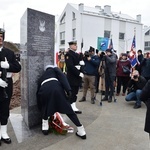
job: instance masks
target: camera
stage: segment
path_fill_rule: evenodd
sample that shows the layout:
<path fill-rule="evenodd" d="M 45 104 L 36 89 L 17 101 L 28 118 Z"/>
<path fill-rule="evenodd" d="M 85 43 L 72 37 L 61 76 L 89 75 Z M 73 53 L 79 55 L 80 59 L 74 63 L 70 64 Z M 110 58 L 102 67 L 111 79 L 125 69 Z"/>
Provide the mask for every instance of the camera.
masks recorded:
<path fill-rule="evenodd" d="M 90 56 L 88 51 L 85 51 L 84 55 L 85 57 L 89 57 Z"/>
<path fill-rule="evenodd" d="M 138 78 L 138 75 L 134 75 L 133 78 L 136 79 Z"/>

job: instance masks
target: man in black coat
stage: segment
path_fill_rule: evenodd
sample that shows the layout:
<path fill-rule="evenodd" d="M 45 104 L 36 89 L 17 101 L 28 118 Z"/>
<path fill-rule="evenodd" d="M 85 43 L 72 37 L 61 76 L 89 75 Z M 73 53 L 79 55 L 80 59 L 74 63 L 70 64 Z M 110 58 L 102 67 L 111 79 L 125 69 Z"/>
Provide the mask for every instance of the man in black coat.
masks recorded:
<path fill-rule="evenodd" d="M 148 81 L 144 87 L 141 93 L 140 99 L 146 104 L 147 108 L 146 116 L 145 121 L 145 129 L 144 130 L 149 133 L 149 138 L 150 136 L 150 80 L 148 80 Z"/>
<path fill-rule="evenodd" d="M 14 52 L 4 47 L 3 48 L 3 43 L 5 35 L 5 31 L 4 30 L 0 28 L 0 126 L 1 124 L 0 131 L 0 144 L 1 146 L 1 141 L 6 142 L 4 143 L 10 144 L 11 142 L 11 140 L 7 133 L 7 126 L 9 115 L 9 109 L 10 101 L 12 96 L 13 88 L 12 73 L 17 73 L 21 70 L 21 66 L 17 60 L 16 61 L 16 57 L 14 53 Z"/>
<path fill-rule="evenodd" d="M 126 97 L 125 98 L 126 101 L 136 101 L 134 107 L 132 108 L 137 109 L 141 107 L 141 101 L 140 97 L 142 90 L 145 85 L 147 81 L 146 80 L 143 76 L 140 76 L 138 71 L 136 70 L 134 70 L 131 75 L 131 79 L 129 80 L 127 90 L 128 88 L 128 93 Z"/>
<path fill-rule="evenodd" d="M 81 70 L 81 65 L 84 65 L 84 60 L 83 62 L 80 58 L 80 56 L 77 52 L 76 54 L 77 47 L 77 43 L 76 41 L 72 41 L 70 42 L 69 43 L 69 51 L 66 53 L 65 58 L 66 65 L 67 69 L 67 77 L 72 90 L 72 98 L 71 96 L 70 101 L 72 108 L 75 112 L 76 113 L 82 113 L 76 106 L 77 96 L 79 89 L 80 86 L 82 81 L 83 76 L 84 76 Z"/>
<path fill-rule="evenodd" d="M 54 113 L 58 112 L 64 114 L 66 114 L 70 119 L 77 127 L 77 133 L 75 134 L 83 139 L 86 139 L 86 135 L 85 130 L 83 126 L 80 122 L 77 116 L 72 109 L 68 99 L 71 97 L 71 88 L 66 77 L 59 68 L 52 65 L 48 65 L 50 66 L 46 66 L 45 71 L 40 78 L 38 82 L 37 97 L 37 101 L 38 107 L 41 112 L 42 116 L 42 131 L 45 136 L 46 134 L 47 136 L 49 127 L 48 122 L 48 117 L 50 117 L 55 114 Z"/>

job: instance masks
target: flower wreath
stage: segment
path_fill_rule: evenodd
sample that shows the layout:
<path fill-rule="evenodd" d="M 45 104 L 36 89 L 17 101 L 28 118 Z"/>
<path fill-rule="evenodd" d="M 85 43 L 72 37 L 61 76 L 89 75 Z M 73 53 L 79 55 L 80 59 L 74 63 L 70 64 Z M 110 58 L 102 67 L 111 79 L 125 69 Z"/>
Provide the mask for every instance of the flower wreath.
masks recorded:
<path fill-rule="evenodd" d="M 54 115 L 49 118 L 49 128 L 50 132 L 52 132 L 56 134 L 66 135 L 68 133 L 73 133 L 74 132 L 74 128 L 64 122 L 63 118 L 61 117 L 60 113 L 56 112 Z"/>

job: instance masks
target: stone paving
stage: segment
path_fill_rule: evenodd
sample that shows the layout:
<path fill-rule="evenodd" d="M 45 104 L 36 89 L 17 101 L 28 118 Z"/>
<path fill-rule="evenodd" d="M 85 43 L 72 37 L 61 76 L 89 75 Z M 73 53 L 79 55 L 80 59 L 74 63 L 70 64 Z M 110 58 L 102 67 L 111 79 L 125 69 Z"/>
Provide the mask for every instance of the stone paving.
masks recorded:
<path fill-rule="evenodd" d="M 65 150 L 150 150 L 150 143 L 148 134 L 144 131 L 144 127 L 146 108 L 142 102 L 142 108 L 138 109 L 133 109 L 134 102 L 129 102 L 129 103 L 125 101 L 123 96 L 118 96 L 116 102 L 109 103 L 107 102 L 103 102 L 101 107 L 100 104 L 101 95 L 97 93 L 97 99 L 95 104 L 90 104 L 90 92 L 88 92 L 87 98 L 87 102 L 77 102 L 77 106 L 83 113 L 78 115 L 79 119 L 83 124 L 86 130 L 87 134 L 87 139 L 83 140 L 79 138 L 73 133 L 69 133 L 66 135 L 56 135 L 52 133 L 45 137 L 41 132 L 41 125 L 31 130 L 27 129 L 22 119 L 20 107 L 11 110 L 11 114 L 10 119 L 8 126 L 8 132 L 12 140 L 12 144 L 8 145 L 2 143 L 0 149 L 11 150 L 60 150 L 58 149 Z M 68 123 L 76 129 L 75 125 L 64 115 L 63 116 L 67 123 Z M 78 97 L 78 101 L 82 96 L 82 92 L 79 92 Z"/>

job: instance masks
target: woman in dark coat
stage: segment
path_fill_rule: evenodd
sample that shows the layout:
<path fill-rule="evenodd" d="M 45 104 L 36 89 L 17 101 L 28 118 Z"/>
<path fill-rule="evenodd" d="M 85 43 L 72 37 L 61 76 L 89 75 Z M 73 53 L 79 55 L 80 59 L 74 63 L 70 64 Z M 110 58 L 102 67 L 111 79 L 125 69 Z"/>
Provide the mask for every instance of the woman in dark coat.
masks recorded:
<path fill-rule="evenodd" d="M 144 130 L 149 133 L 149 137 L 150 135 L 150 81 L 149 79 L 142 91 L 141 96 L 141 100 L 146 104 L 147 108 L 146 116 L 145 123 L 145 129 Z"/>
<path fill-rule="evenodd" d="M 46 66 L 46 70 L 40 78 L 38 82 L 37 98 L 37 102 L 39 110 L 41 111 L 42 117 L 42 130 L 43 134 L 47 135 L 48 133 L 49 126 L 48 125 L 48 117 L 52 116 L 56 112 L 63 113 L 61 114 L 66 114 L 70 119 L 77 127 L 77 133 L 75 134 L 83 139 L 86 139 L 86 134 L 83 126 L 80 122 L 77 116 L 72 109 L 68 99 L 71 95 L 71 88 L 66 77 L 59 68 L 51 65 L 47 65 L 49 66 Z"/>

